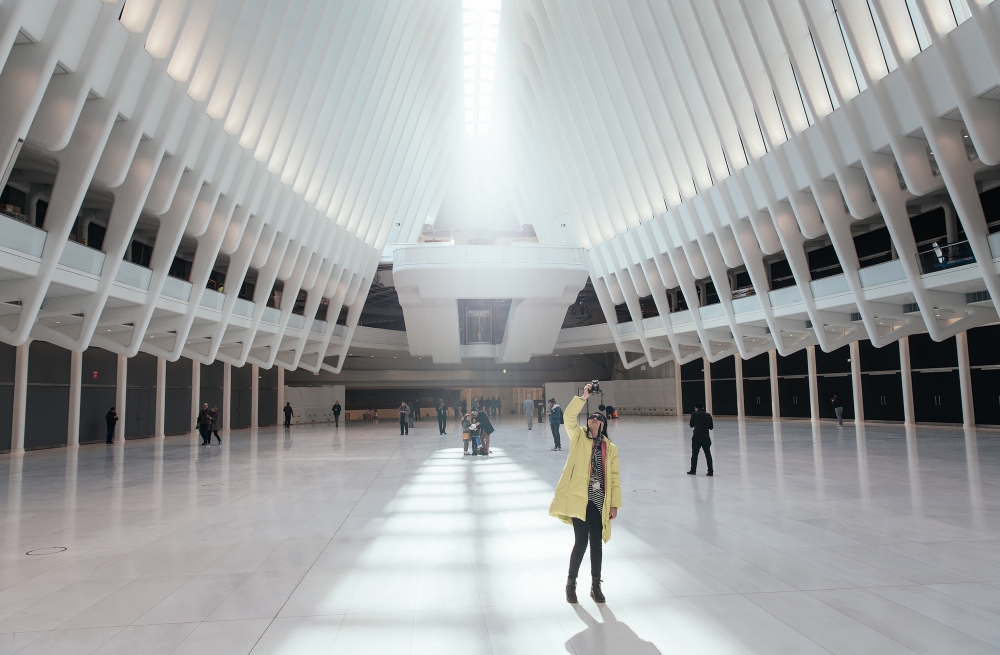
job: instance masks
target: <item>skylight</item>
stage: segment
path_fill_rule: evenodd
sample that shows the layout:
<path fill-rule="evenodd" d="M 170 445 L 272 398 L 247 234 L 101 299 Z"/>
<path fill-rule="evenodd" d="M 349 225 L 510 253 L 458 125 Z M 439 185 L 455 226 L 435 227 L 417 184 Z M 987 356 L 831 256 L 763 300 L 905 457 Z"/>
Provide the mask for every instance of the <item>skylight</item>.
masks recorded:
<path fill-rule="evenodd" d="M 486 135 L 489 131 L 500 15 L 501 0 L 463 0 L 464 72 L 464 94 L 466 131 L 470 135 L 477 136 Z"/>

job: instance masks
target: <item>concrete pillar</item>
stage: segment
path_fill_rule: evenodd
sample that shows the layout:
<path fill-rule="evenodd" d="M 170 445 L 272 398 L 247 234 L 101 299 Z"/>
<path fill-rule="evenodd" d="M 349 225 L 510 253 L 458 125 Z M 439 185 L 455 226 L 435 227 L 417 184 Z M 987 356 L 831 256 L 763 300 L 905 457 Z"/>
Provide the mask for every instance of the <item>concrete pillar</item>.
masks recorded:
<path fill-rule="evenodd" d="M 898 341 L 899 349 L 901 372 L 904 418 L 904 425 L 911 425 L 915 424 L 914 404 L 912 380 L 912 372 L 910 358 L 909 341 L 908 337 L 903 337 Z"/>
<path fill-rule="evenodd" d="M 125 427 L 127 412 L 126 401 L 127 379 L 127 368 L 128 358 L 119 354 L 118 358 L 116 392 L 116 411 L 119 417 L 119 420 L 116 426 L 114 441 L 120 442 L 125 440 Z"/>
<path fill-rule="evenodd" d="M 201 410 L 200 391 L 200 364 L 196 361 L 192 361 L 192 382 L 191 405 L 191 422 L 193 426 L 197 426 L 197 418 Z"/>
<path fill-rule="evenodd" d="M 26 410 L 26 399 L 28 376 L 28 360 L 31 341 L 30 339 L 16 348 L 12 428 L 11 453 L 23 452 L 24 445 Z"/>
<path fill-rule="evenodd" d="M 780 408 L 778 384 L 777 361 L 777 353 L 774 349 L 769 352 L 769 376 L 771 392 L 772 415 L 772 419 L 776 420 L 780 418 Z"/>
<path fill-rule="evenodd" d="M 816 346 L 807 346 L 807 362 L 809 389 L 810 409 L 811 421 L 820 421 L 820 413 L 818 387 L 818 379 L 816 361 Z"/>
<path fill-rule="evenodd" d="M 282 410 L 285 404 L 285 400 L 284 369 L 278 366 L 277 371 L 278 398 L 277 403 L 277 415 L 279 423 L 284 423 L 284 418 Z"/>
<path fill-rule="evenodd" d="M 676 415 L 679 417 L 683 415 L 683 402 L 681 376 L 681 365 L 678 360 L 674 359 L 675 379 L 675 391 Z"/>
<path fill-rule="evenodd" d="M 956 335 L 956 339 L 960 381 L 960 386 L 963 415 L 963 427 L 974 427 L 976 423 L 975 419 L 969 352 L 967 332 L 963 331 Z"/>
<path fill-rule="evenodd" d="M 864 423 L 864 413 L 860 355 L 860 347 L 859 342 L 855 341 L 850 344 L 850 357 L 853 399 L 855 418 L 855 425 L 861 425 Z"/>
<path fill-rule="evenodd" d="M 70 383 L 67 442 L 67 446 L 74 446 L 79 444 L 80 417 L 81 388 L 82 384 L 82 352 L 71 351 L 71 360 Z"/>
<path fill-rule="evenodd" d="M 252 368 L 251 410 L 251 427 L 255 428 L 259 427 L 259 367 L 251 364 Z"/>
<path fill-rule="evenodd" d="M 713 410 L 711 376 L 710 362 L 707 357 L 703 357 L 703 371 L 705 390 L 705 410 L 711 414 Z"/>
<path fill-rule="evenodd" d="M 230 363 L 224 363 L 222 416 L 222 429 L 226 430 L 230 429 L 231 423 L 231 370 L 232 368 Z"/>
<path fill-rule="evenodd" d="M 743 378 L 743 359 L 738 353 L 734 355 L 735 363 L 736 388 L 737 398 L 737 415 L 738 419 L 744 419 L 746 415 L 745 412 L 745 404 Z"/>
<path fill-rule="evenodd" d="M 156 391 L 155 402 L 155 414 L 154 437 L 165 437 L 165 402 L 166 380 L 166 360 L 158 357 L 157 362 Z"/>

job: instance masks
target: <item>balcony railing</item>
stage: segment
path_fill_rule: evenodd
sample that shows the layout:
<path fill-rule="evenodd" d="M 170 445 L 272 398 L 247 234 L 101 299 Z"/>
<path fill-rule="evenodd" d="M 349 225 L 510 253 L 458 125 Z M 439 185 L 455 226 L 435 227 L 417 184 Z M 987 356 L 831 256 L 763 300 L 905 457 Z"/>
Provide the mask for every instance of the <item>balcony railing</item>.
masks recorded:
<path fill-rule="evenodd" d="M 977 262 L 968 240 L 950 244 L 939 245 L 936 241 L 931 244 L 931 249 L 917 254 L 918 263 L 922 274 L 930 273 L 971 264 Z"/>

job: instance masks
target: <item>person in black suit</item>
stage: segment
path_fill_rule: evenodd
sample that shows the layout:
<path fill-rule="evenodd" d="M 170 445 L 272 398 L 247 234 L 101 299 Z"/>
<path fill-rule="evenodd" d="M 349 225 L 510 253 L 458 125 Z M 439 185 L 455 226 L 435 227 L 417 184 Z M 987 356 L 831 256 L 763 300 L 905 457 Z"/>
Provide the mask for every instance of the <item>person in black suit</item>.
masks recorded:
<path fill-rule="evenodd" d="M 689 426 L 693 428 L 691 468 L 687 473 L 691 475 L 696 475 L 697 463 L 700 449 L 704 451 L 708 469 L 707 476 L 714 476 L 713 462 L 710 448 L 712 443 L 709 433 L 714 427 L 712 415 L 704 411 L 704 404 L 699 402 L 694 404 L 694 411 L 691 415 Z"/>
<path fill-rule="evenodd" d="M 448 409 L 443 399 L 440 399 L 437 407 L 437 414 L 439 426 L 439 434 L 442 435 L 446 434 L 447 420 Z"/>
<path fill-rule="evenodd" d="M 495 430 L 489 418 L 486 410 L 480 410 L 475 417 L 476 422 L 478 422 L 480 426 L 480 435 L 483 445 L 485 455 L 489 455 L 491 452 L 489 448 L 491 435 Z"/>
<path fill-rule="evenodd" d="M 332 412 L 334 417 L 335 423 L 335 427 L 339 427 L 339 418 L 342 411 L 342 407 L 339 400 L 335 400 L 335 403 L 332 407 Z"/>

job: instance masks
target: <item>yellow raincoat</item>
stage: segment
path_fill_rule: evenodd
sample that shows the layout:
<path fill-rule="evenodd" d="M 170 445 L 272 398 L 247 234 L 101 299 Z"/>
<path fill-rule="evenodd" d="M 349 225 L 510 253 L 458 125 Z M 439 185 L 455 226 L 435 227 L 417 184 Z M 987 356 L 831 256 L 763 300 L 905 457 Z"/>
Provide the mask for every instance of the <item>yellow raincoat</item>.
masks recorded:
<path fill-rule="evenodd" d="M 592 454 L 592 443 L 587 437 L 587 427 L 578 425 L 577 417 L 586 402 L 579 397 L 575 397 L 564 410 L 564 424 L 570 440 L 570 448 L 568 457 L 548 513 L 568 524 L 572 524 L 572 518 L 586 520 Z M 605 439 L 606 447 L 604 504 L 602 509 L 603 539 L 605 543 L 609 541 L 611 532 L 611 524 L 609 513 L 611 507 L 621 508 L 622 502 L 618 454 L 617 448 L 610 440 Z"/>

